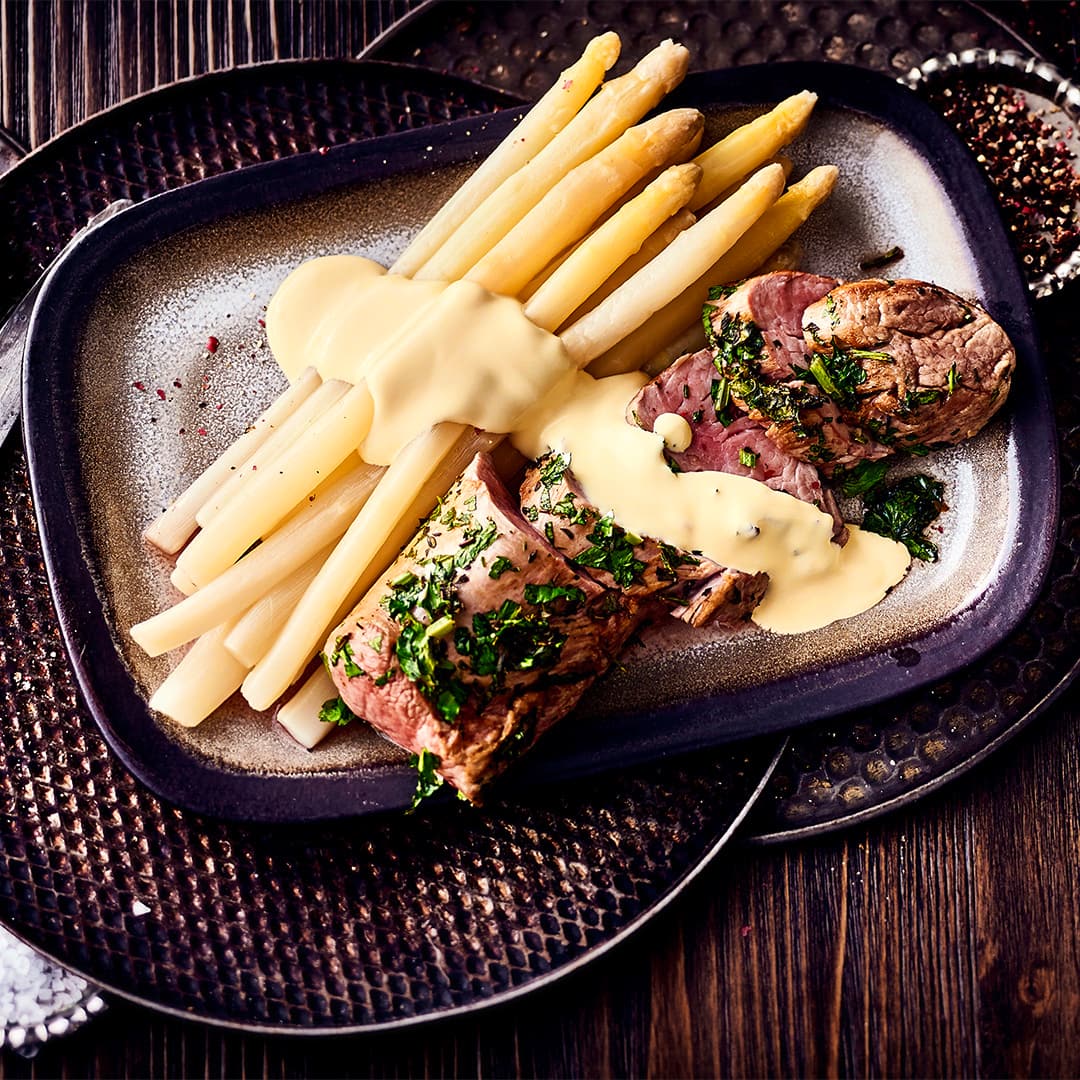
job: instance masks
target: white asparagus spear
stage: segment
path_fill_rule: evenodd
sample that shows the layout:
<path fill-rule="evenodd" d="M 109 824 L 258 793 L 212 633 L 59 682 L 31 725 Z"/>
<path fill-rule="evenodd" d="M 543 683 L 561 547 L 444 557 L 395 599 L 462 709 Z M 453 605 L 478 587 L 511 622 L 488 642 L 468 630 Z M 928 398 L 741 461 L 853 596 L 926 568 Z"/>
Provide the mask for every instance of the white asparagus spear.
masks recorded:
<path fill-rule="evenodd" d="M 331 552 L 333 545 L 328 545 L 255 602 L 238 620 L 225 641 L 226 648 L 239 660 L 250 668 L 260 660 L 272 643 L 279 629 L 304 593 Z"/>
<path fill-rule="evenodd" d="M 249 554 L 183 601 L 132 627 L 131 636 L 150 656 L 157 656 L 179 646 L 223 621 L 237 617 L 315 554 L 342 536 L 377 484 L 382 471 L 360 463 L 329 486 Z"/>
<path fill-rule="evenodd" d="M 607 146 L 660 102 L 662 98 L 684 78 L 690 57 L 686 49 L 666 40 L 644 57 L 629 73 L 605 84 L 569 123 L 529 163 L 505 180 L 452 235 L 445 245 L 413 275 L 419 279 L 458 280 L 499 242 L 540 200 L 569 171 Z"/>
<path fill-rule="evenodd" d="M 361 445 L 370 428 L 373 412 L 373 401 L 366 385 L 362 383 L 354 387 L 322 417 L 318 439 L 301 439 L 285 450 L 272 469 L 252 476 L 233 500 L 190 543 L 177 561 L 177 565 L 200 589 L 228 568 L 257 540 L 265 537 L 309 494 Z"/>
<path fill-rule="evenodd" d="M 206 527 L 222 508 L 238 493 L 246 479 L 265 469 L 302 435 L 314 421 L 325 414 L 349 390 L 349 384 L 341 380 L 330 380 L 321 384 L 318 388 L 251 456 L 242 467 L 236 470 L 201 507 L 195 517 L 200 527 Z"/>
<path fill-rule="evenodd" d="M 565 248 L 582 238 L 606 210 L 649 172 L 669 161 L 673 148 L 699 137 L 703 128 L 703 117 L 696 109 L 673 109 L 628 129 L 618 139 L 568 173 L 525 216 L 466 273 L 465 278 L 498 293 L 516 296 L 545 265 Z"/>
<path fill-rule="evenodd" d="M 784 181 L 781 165 L 770 165 L 756 173 L 735 194 L 680 235 L 655 259 L 595 308 L 561 334 L 565 347 L 583 366 L 613 346 L 707 271 L 782 193 Z"/>
<path fill-rule="evenodd" d="M 554 332 L 581 302 L 581 297 L 589 297 L 621 266 L 638 251 L 651 234 L 689 200 L 700 177 L 700 169 L 691 164 L 670 167 L 640 194 L 584 240 L 528 301 L 524 309 L 526 316 L 537 325 Z"/>
<path fill-rule="evenodd" d="M 310 750 L 335 730 L 335 725 L 323 722 L 319 718 L 319 711 L 324 703 L 337 697 L 339 692 L 323 666 L 319 666 L 277 712 L 276 719 L 298 743 Z"/>
<path fill-rule="evenodd" d="M 216 626 L 200 637 L 149 700 L 150 708 L 162 713 L 185 727 L 196 727 L 239 688 L 248 669 L 225 649 L 223 641 L 232 627 L 232 622 Z"/>
<path fill-rule="evenodd" d="M 689 207 L 695 211 L 709 204 L 726 189 L 770 159 L 804 129 L 817 100 L 817 95 L 809 91 L 803 91 L 784 100 L 766 114 L 740 127 L 698 155 L 693 161 L 703 169 L 703 179 Z"/>
<path fill-rule="evenodd" d="M 502 182 L 525 166 L 577 114 L 600 84 L 605 73 L 618 59 L 621 47 L 618 35 L 609 31 L 591 40 L 578 60 L 561 74 L 549 90 L 528 112 L 521 121 L 432 218 L 390 268 L 390 272 L 410 277 L 442 247 L 453 233 Z"/>
<path fill-rule="evenodd" d="M 276 399 L 248 430 L 226 448 L 223 452 L 144 532 L 144 537 L 165 553 L 174 554 L 187 542 L 197 527 L 195 514 L 206 501 L 259 447 L 315 390 L 321 381 L 314 368 L 307 368 L 296 381 Z"/>
<path fill-rule="evenodd" d="M 731 249 L 681 294 L 590 364 L 589 371 L 598 377 L 636 370 L 676 342 L 687 328 L 700 323 L 701 309 L 712 285 L 732 283 L 758 271 L 762 265 L 795 231 L 830 194 L 838 176 L 836 166 L 826 165 L 814 169 L 785 192 L 744 234 Z"/>

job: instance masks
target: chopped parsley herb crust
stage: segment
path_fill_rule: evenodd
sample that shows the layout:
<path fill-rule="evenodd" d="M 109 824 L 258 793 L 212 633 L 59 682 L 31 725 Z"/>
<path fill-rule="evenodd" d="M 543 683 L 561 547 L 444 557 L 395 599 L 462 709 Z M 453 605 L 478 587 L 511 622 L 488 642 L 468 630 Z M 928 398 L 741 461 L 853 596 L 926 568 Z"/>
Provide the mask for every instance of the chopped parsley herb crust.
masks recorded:
<path fill-rule="evenodd" d="M 495 521 L 478 522 L 472 514 L 458 514 L 451 504 L 442 504 L 428 522 L 460 528 L 466 541 L 458 552 L 417 559 L 415 572 L 408 571 L 392 581 L 380 604 L 400 628 L 394 650 L 397 668 L 388 670 L 377 684 L 382 685 L 397 670 L 418 688 L 444 722 L 452 725 L 471 696 L 481 705 L 503 685 L 505 672 L 542 669 L 556 665 L 567 636 L 551 624 L 550 615 L 569 614 L 585 601 L 584 591 L 571 586 L 527 584 L 524 604 L 508 599 L 493 611 L 473 614 L 471 627 L 457 624 L 462 605 L 458 592 L 466 571 L 479 560 L 492 579 L 520 569 L 507 556 L 497 556 L 488 568 L 481 556 L 500 535 Z M 555 455 L 545 463 L 544 479 L 552 485 L 559 483 L 569 464 L 569 455 Z M 470 676 L 491 680 L 486 686 L 475 682 Z M 459 656 L 451 656 L 450 644 Z"/>
<path fill-rule="evenodd" d="M 930 562 L 937 561 L 938 548 L 922 534 L 945 507 L 943 483 L 922 474 L 915 474 L 900 479 L 890 484 L 879 484 L 867 491 L 864 497 L 865 510 L 862 526 L 865 530 L 889 537 L 904 544 L 913 557 Z"/>
<path fill-rule="evenodd" d="M 492 678 L 493 690 L 502 685 L 504 674 L 509 671 L 522 672 L 552 667 L 557 663 L 567 636 L 552 625 L 543 613 L 536 615 L 526 614 L 521 604 L 507 598 L 495 611 L 473 615 L 472 630 L 458 626 L 454 638 L 455 649 L 468 660 L 472 671 L 478 676 Z"/>
<path fill-rule="evenodd" d="M 726 425 L 730 421 L 726 408 L 731 396 L 740 399 L 746 407 L 775 422 L 791 422 L 799 429 L 801 410 L 816 403 L 814 395 L 804 387 L 770 383 L 760 374 L 760 361 L 766 347 L 761 332 L 753 322 L 727 314 L 721 317 L 718 328 L 710 318 L 711 308 L 705 307 L 703 321 L 707 340 L 714 353 L 714 363 L 721 378 L 713 384 L 713 397 L 718 419 Z"/>
<path fill-rule="evenodd" d="M 627 588 L 644 575 L 646 564 L 634 556 L 634 549 L 641 543 L 641 539 L 628 533 L 616 523 L 611 515 L 604 515 L 587 538 L 593 544 L 571 560 L 575 565 L 606 570 L 620 587 Z"/>
<path fill-rule="evenodd" d="M 713 286 L 708 289 L 708 301 L 715 301 L 728 298 L 736 292 L 744 283 L 745 279 L 725 285 Z"/>

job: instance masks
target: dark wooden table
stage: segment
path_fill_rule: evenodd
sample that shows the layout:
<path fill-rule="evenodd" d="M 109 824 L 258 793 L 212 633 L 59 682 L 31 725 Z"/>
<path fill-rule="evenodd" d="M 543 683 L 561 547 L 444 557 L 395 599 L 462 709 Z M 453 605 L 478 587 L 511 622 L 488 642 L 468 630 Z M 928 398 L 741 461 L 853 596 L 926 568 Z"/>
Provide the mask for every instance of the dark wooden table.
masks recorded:
<path fill-rule="evenodd" d="M 1017 740 L 967 777 L 899 814 L 816 842 L 738 851 L 632 941 L 553 987 L 480 1014 L 387 1036 L 311 1040 L 245 1037 L 168 1019 L 120 1001 L 76 1036 L 50 1044 L 34 1062 L 0 1051 L 0 1078 L 32 1076 L 581 1075 L 1078 1075 L 1080 1066 L 1080 699 L 1075 691 Z M 0 122 L 30 146 L 122 97 L 192 74 L 259 59 L 352 54 L 411 6 L 408 2 L 351 3 L 346 0 L 82 0 L 0 0 Z M 1050 6 L 1001 5 L 994 11 L 1030 32 Z M 1058 62 L 1073 68 L 1077 42 L 1066 33 L 1050 40 Z"/>

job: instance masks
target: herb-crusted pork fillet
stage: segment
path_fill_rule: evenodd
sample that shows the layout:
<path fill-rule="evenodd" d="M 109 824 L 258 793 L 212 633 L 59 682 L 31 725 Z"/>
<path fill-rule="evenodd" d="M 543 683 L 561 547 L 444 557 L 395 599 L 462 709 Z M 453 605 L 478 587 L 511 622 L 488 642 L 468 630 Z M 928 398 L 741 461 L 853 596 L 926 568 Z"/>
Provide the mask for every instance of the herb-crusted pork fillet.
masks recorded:
<path fill-rule="evenodd" d="M 388 572 L 385 584 L 372 589 L 332 635 L 324 650 L 332 677 L 347 707 L 407 750 L 437 758 L 436 770 L 469 799 L 477 801 L 483 786 L 524 751 L 547 729 L 572 709 L 586 688 L 606 670 L 646 613 L 635 602 L 579 573 L 520 514 L 486 455 L 479 455 Z"/>
<path fill-rule="evenodd" d="M 1016 355 L 1005 333 L 981 308 L 938 286 L 921 281 L 871 279 L 837 285 L 821 295 L 822 277 L 787 272 L 751 279 L 733 291 L 720 289 L 705 310 L 706 331 L 719 379 L 716 401 L 730 403 L 764 425 L 769 439 L 787 453 L 818 466 L 824 472 L 886 457 L 899 449 L 919 453 L 931 446 L 956 443 L 976 433 L 1005 401 Z M 801 324 L 803 356 L 799 359 L 791 326 Z M 777 302 L 749 304 L 746 297 L 762 295 Z"/>
<path fill-rule="evenodd" d="M 845 420 L 871 432 L 877 440 L 897 450 L 956 444 L 976 434 L 1005 401 L 1015 365 L 1015 351 L 1003 329 L 980 307 L 934 284 L 919 281 L 870 279 L 841 285 L 805 309 L 803 323 L 811 371 L 820 363 L 840 369 L 836 392 Z M 848 357 L 858 361 L 858 367 L 845 363 Z"/>

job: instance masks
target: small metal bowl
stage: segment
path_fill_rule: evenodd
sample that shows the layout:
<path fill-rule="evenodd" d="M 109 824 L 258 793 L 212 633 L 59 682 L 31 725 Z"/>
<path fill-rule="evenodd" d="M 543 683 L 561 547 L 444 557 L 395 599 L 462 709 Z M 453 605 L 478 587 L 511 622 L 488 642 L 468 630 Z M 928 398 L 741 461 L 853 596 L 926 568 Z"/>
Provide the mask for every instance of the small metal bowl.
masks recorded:
<path fill-rule="evenodd" d="M 899 80 L 930 101 L 939 90 L 950 85 L 961 85 L 969 89 L 980 84 L 1002 86 L 1022 93 L 1028 104 L 1048 126 L 1055 128 L 1054 115 L 1066 121 L 1065 130 L 1054 130 L 1055 141 L 1063 143 L 1074 168 L 1080 167 L 1080 88 L 1049 63 L 1016 51 L 972 48 L 931 58 Z M 1037 297 L 1047 296 L 1057 291 L 1067 282 L 1080 275 L 1080 246 L 1046 266 L 1023 266 L 1031 291 Z M 1073 217 L 1080 226 L 1080 199 L 1073 207 Z"/>
<path fill-rule="evenodd" d="M 105 1008 L 105 1002 L 95 986 L 49 961 L 0 928 L 0 1048 L 7 1047 L 25 1057 L 33 1057 L 44 1043 L 54 1037 L 66 1035 L 80 1027 Z"/>

